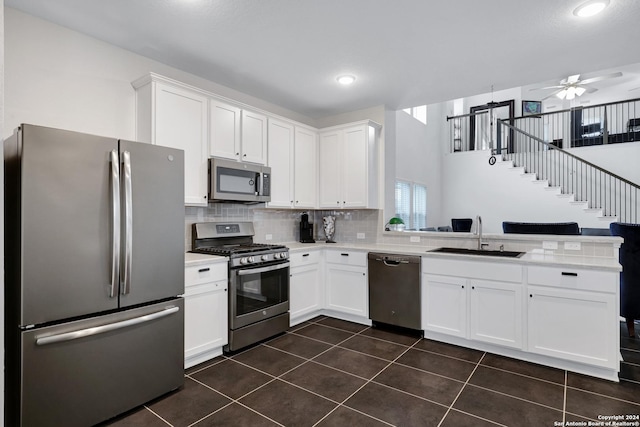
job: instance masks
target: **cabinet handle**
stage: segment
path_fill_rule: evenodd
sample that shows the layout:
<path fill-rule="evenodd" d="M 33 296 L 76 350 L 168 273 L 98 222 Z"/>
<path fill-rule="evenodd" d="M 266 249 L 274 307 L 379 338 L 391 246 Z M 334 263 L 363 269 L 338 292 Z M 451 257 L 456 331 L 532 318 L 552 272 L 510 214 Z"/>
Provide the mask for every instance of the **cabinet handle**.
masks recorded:
<path fill-rule="evenodd" d="M 311 254 L 307 253 L 305 254 L 303 254 L 302 257 L 307 257 Z"/>
<path fill-rule="evenodd" d="M 203 198 L 206 199 L 207 197 L 208 196 L 204 195 Z"/>
<path fill-rule="evenodd" d="M 200 273 L 210 271 L 210 268 L 202 268 L 197 271 Z"/>
<path fill-rule="evenodd" d="M 365 274 L 367 273 L 362 273 L 363 276 L 367 275 Z"/>
<path fill-rule="evenodd" d="M 562 272 L 561 275 L 566 276 L 570 276 L 577 277 L 578 275 L 577 273 L 573 272 Z"/>
<path fill-rule="evenodd" d="M 464 285 L 461 286 L 463 290 L 465 287 Z"/>
<path fill-rule="evenodd" d="M 248 155 L 244 154 L 243 157 L 246 157 Z"/>
<path fill-rule="evenodd" d="M 476 289 L 475 288 L 475 286 L 472 286 L 472 290 Z"/>
<path fill-rule="evenodd" d="M 341 256 L 349 256 L 349 254 L 347 253 L 341 253 Z"/>
<path fill-rule="evenodd" d="M 531 299 L 533 296 L 532 294 L 529 295 Z"/>

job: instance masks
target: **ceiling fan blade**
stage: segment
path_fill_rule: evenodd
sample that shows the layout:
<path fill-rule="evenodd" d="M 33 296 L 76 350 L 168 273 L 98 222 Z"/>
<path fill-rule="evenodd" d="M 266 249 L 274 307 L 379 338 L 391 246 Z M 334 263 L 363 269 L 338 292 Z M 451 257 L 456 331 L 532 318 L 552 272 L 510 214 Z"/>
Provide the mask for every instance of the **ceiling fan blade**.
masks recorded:
<path fill-rule="evenodd" d="M 588 84 L 607 79 L 612 78 L 614 78 L 622 76 L 622 72 L 617 72 L 609 74 L 598 76 L 580 81 L 580 84 Z"/>
<path fill-rule="evenodd" d="M 555 85 L 553 86 L 539 87 L 535 88 L 531 88 L 530 91 L 540 90 L 553 89 L 563 88 L 565 86 L 559 85 Z"/>
<path fill-rule="evenodd" d="M 567 84 L 571 84 L 575 83 L 579 81 L 580 74 L 578 74 L 574 75 L 568 76 L 565 83 Z"/>
<path fill-rule="evenodd" d="M 586 93 L 593 93 L 597 91 L 598 90 L 597 88 L 589 87 L 584 87 L 584 88 L 586 91 Z"/>
<path fill-rule="evenodd" d="M 636 87 L 631 89 L 628 91 L 632 91 L 639 90 L 640 88 L 640 87 Z"/>
<path fill-rule="evenodd" d="M 542 101 L 547 100 L 545 99 L 551 98 L 558 94 L 559 93 L 563 90 L 564 90 L 564 87 L 561 87 L 561 88 L 555 91 L 540 100 Z"/>

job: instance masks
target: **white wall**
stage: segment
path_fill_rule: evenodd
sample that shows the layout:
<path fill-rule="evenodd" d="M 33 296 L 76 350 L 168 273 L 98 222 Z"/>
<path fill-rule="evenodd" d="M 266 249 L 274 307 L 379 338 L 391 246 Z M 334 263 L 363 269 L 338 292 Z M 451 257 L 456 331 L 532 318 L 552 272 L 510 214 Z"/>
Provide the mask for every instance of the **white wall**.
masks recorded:
<path fill-rule="evenodd" d="M 488 233 L 502 233 L 502 221 L 531 222 L 562 222 L 576 221 L 581 227 L 608 228 L 608 222 L 596 218 L 594 214 L 588 214 L 583 211 L 582 207 L 570 204 L 566 199 L 556 197 L 539 185 L 533 184 L 519 173 L 499 164 L 492 166 L 487 163 L 491 153 L 487 150 L 447 154 L 443 158 L 443 217 L 450 221 L 450 218 L 473 218 L 475 223 L 476 214 L 483 218 L 483 230 Z"/>
<path fill-rule="evenodd" d="M 640 186 L 640 142 L 624 143 L 576 148 L 566 149 L 571 153 L 590 162 L 610 171 Z"/>
<path fill-rule="evenodd" d="M 135 139 L 134 91 L 130 82 L 152 71 L 272 113 L 305 123 L 315 125 L 313 120 L 299 114 L 152 60 L 12 9 L 5 8 L 5 76 L 6 80 L 4 137 L 8 137 L 20 123 L 30 123 L 128 139 Z"/>

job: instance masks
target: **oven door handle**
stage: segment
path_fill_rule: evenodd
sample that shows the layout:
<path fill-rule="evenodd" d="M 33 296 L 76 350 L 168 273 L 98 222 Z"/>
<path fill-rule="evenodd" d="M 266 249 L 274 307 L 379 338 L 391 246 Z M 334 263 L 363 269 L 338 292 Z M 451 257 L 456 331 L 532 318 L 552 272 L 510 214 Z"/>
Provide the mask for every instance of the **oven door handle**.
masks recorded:
<path fill-rule="evenodd" d="M 288 268 L 290 265 L 289 261 L 284 263 L 282 263 L 265 267 L 251 269 L 247 269 L 237 270 L 237 274 L 240 276 L 262 273 L 282 269 Z"/>

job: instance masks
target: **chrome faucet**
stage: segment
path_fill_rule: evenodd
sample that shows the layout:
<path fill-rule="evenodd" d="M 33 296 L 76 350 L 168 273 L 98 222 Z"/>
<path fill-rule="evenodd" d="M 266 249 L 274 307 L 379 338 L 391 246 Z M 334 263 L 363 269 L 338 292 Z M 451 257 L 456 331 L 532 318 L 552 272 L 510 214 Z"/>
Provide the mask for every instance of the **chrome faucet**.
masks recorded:
<path fill-rule="evenodd" d="M 482 219 L 480 215 L 479 214 L 476 218 L 476 225 L 477 223 L 476 229 L 476 233 L 478 237 L 478 242 L 477 249 L 479 250 L 483 250 L 485 246 L 488 246 L 488 243 L 486 243 L 482 242 Z"/>

